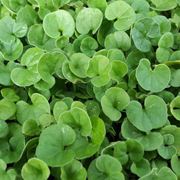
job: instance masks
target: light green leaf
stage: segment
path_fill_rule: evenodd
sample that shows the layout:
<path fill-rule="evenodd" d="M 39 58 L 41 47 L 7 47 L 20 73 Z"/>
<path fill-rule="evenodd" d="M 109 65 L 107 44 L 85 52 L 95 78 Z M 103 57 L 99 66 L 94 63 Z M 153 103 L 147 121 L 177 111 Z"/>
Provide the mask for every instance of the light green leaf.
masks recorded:
<path fill-rule="evenodd" d="M 75 28 L 75 24 L 73 19 L 71 15 L 68 11 L 63 10 L 59 10 L 54 12 L 53 12 L 46 15 L 43 20 L 43 27 L 46 34 L 52 38 L 57 38 L 61 36 L 61 35 L 65 36 L 70 37 L 74 34 Z"/>
<path fill-rule="evenodd" d="M 0 152 L 0 158 L 5 161 L 5 162 L 9 164 L 9 163 L 13 163 L 18 161 L 21 157 L 25 146 L 25 139 L 21 132 L 21 126 L 19 124 L 15 123 L 12 123 L 8 125 L 9 129 L 9 132 L 6 137 L 0 138 L 0 145 L 1 143 Z"/>
<path fill-rule="evenodd" d="M 110 74 L 111 78 L 119 83 L 121 80 L 122 82 L 122 78 L 128 73 L 128 69 L 127 65 L 123 62 L 119 60 L 113 60 L 111 63 L 111 70 Z"/>
<path fill-rule="evenodd" d="M 92 129 L 92 125 L 89 117 L 86 111 L 77 107 L 75 107 L 70 110 L 71 111 L 66 111 L 59 116 L 59 122 L 61 122 L 68 125 L 74 129 L 74 130 L 76 129 L 80 132 L 82 136 L 89 136 L 91 133 Z"/>
<path fill-rule="evenodd" d="M 175 118 L 175 119 L 180 121 L 180 96 L 177 96 L 177 97 L 173 99 L 173 100 L 170 104 L 170 109 L 172 114 Z"/>
<path fill-rule="evenodd" d="M 179 179 L 180 175 L 180 170 L 179 172 L 180 166 L 180 161 L 179 156 L 175 155 L 174 155 L 171 160 L 171 166 L 173 170 L 176 174 L 178 177 Z"/>
<path fill-rule="evenodd" d="M 50 174 L 50 171 L 46 163 L 39 159 L 35 158 L 30 158 L 32 159 L 29 159 L 27 163 L 26 162 L 22 168 L 22 169 L 21 173 L 24 180 L 30 180 L 34 179 L 43 180 L 47 180 Z"/>
<path fill-rule="evenodd" d="M 83 8 L 78 14 L 76 20 L 76 25 L 77 31 L 81 34 L 88 34 L 92 29 L 92 33 L 95 34 L 99 28 L 102 22 L 103 18 L 103 14 L 99 9 L 95 8 Z"/>
<path fill-rule="evenodd" d="M 49 50 L 51 50 L 55 48 L 55 40 L 46 35 L 44 31 L 43 26 L 40 24 L 35 24 L 31 26 L 27 35 L 27 36 L 29 43 L 30 44 L 36 47 L 38 47 L 42 49 Z M 36 34 L 36 36 L 33 35 Z"/>
<path fill-rule="evenodd" d="M 16 105 L 11 101 L 7 99 L 3 99 L 1 100 L 0 101 L 0 110 L 1 108 L 0 113 L 0 120 L 7 120 L 13 116 L 15 114 L 16 110 Z"/>
<path fill-rule="evenodd" d="M 129 95 L 122 89 L 117 87 L 114 87 L 110 88 L 106 91 L 104 96 L 102 97 L 101 101 L 101 105 L 104 113 L 113 121 L 118 121 L 121 117 L 121 111 L 123 110 L 129 105 L 130 101 Z"/>
<path fill-rule="evenodd" d="M 153 168 L 151 172 L 140 178 L 139 180 L 150 180 L 155 179 L 162 180 L 166 179 L 167 180 L 177 180 L 177 177 L 176 176 L 170 168 L 166 167 L 162 167 L 159 171 L 155 168 Z"/>
<path fill-rule="evenodd" d="M 88 179 L 91 180 L 97 179 L 102 180 L 107 179 L 120 180 L 124 180 L 124 175 L 121 173 L 122 167 L 120 163 L 117 159 L 112 157 L 108 155 L 100 155 L 96 160 L 92 161 L 88 169 Z M 111 164 L 111 166 L 108 165 Z"/>
<path fill-rule="evenodd" d="M 133 9 L 129 4 L 124 1 L 120 0 L 110 3 L 107 7 L 105 13 L 105 17 L 109 20 L 113 20 L 117 19 L 114 24 L 114 26 L 117 30 L 124 31 L 128 30 L 132 26 L 135 21 L 136 17 L 135 13 Z"/>
<path fill-rule="evenodd" d="M 37 157 L 47 163 L 48 166 L 55 167 L 61 167 L 69 163 L 74 159 L 75 155 L 75 154 L 69 146 L 75 141 L 76 135 L 72 128 L 70 126 L 63 124 L 58 123 L 60 124 L 55 124 L 50 126 L 42 131 L 42 132 L 39 139 L 39 143 L 36 149 L 36 153 Z"/>
<path fill-rule="evenodd" d="M 154 129 L 157 129 L 163 127 L 167 122 L 167 116 L 168 116 L 167 112 L 167 108 L 165 102 L 160 97 L 153 95 L 151 95 L 147 97 L 144 102 L 144 109 L 142 106 L 139 102 L 135 101 L 131 101 L 127 109 L 126 113 L 129 120 L 135 127 L 141 131 L 149 133 L 147 132 L 149 132 Z"/>
<path fill-rule="evenodd" d="M 50 112 L 50 108 L 49 104 L 47 100 L 43 95 L 36 93 L 34 93 L 31 97 L 32 104 L 29 104 L 23 101 L 22 100 L 17 102 L 17 119 L 21 124 L 27 120 L 38 120 L 39 117 L 43 114 L 49 114 Z"/>
<path fill-rule="evenodd" d="M 177 6 L 177 1 L 175 0 L 151 0 L 152 3 L 156 6 L 157 10 L 162 11 L 167 11 L 173 9 Z"/>
<path fill-rule="evenodd" d="M 126 139 L 134 139 L 138 141 L 139 143 L 143 145 L 145 151 L 152 151 L 158 149 L 163 143 L 163 136 L 158 132 L 151 132 L 147 134 L 145 134 L 134 127 L 128 120 L 124 120 L 122 125 L 121 130 L 122 136 Z"/>
<path fill-rule="evenodd" d="M 74 74 L 78 77 L 82 78 L 86 78 L 87 76 L 87 72 L 89 67 L 90 59 L 89 57 L 84 54 L 80 53 L 74 53 L 70 58 L 69 67 L 73 74 Z"/>
<path fill-rule="evenodd" d="M 105 40 L 104 45 L 106 49 L 114 49 L 112 48 L 123 49 L 121 50 L 126 51 L 130 49 L 131 45 L 131 40 L 127 33 L 123 31 L 117 31 L 115 32 L 110 34 L 106 36 Z"/>
<path fill-rule="evenodd" d="M 148 91 L 155 92 L 159 92 L 163 90 L 168 87 L 169 81 L 170 83 L 171 74 L 170 69 L 164 64 L 162 64 L 156 65 L 154 69 L 152 71 L 151 66 L 151 64 L 149 60 L 147 59 L 141 59 L 141 60 L 136 70 L 136 77 L 138 82 L 142 88 Z"/>
<path fill-rule="evenodd" d="M 83 167 L 82 163 L 76 160 L 73 160 L 72 162 L 64 166 L 61 170 L 61 176 L 62 180 L 86 180 L 87 173 L 85 168 Z"/>
<path fill-rule="evenodd" d="M 89 7 L 101 9 L 103 11 L 104 11 L 107 5 L 107 4 L 106 0 L 88 0 L 88 5 Z"/>
<path fill-rule="evenodd" d="M 21 55 L 23 51 L 23 46 L 22 42 L 18 39 L 16 39 L 16 40 L 8 42 L 4 42 L 0 41 L 0 52 L 1 52 L 4 59 L 9 61 L 13 61 L 18 59 Z"/>

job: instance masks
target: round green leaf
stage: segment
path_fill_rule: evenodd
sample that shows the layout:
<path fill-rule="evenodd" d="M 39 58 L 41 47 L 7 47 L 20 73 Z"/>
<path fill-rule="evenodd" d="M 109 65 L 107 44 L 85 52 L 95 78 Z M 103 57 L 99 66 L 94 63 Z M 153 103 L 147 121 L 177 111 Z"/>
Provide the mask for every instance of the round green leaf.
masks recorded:
<path fill-rule="evenodd" d="M 41 115 L 45 114 L 49 114 L 50 112 L 50 108 L 49 104 L 47 100 L 43 95 L 36 93 L 34 93 L 31 97 L 32 104 L 29 104 L 23 101 L 22 100 L 17 102 L 17 119 L 21 124 L 27 120 L 38 120 Z"/>
<path fill-rule="evenodd" d="M 26 120 L 23 124 L 22 129 L 22 133 L 26 135 L 27 136 L 35 136 L 40 134 L 40 128 L 38 123 L 36 122 L 38 121 L 27 119 L 29 120 Z"/>
<path fill-rule="evenodd" d="M 124 1 L 120 0 L 110 3 L 107 7 L 105 13 L 105 17 L 109 20 L 113 20 L 117 19 L 114 24 L 114 26 L 117 30 L 124 31 L 128 30 L 132 25 L 135 21 L 136 17 L 135 13 L 133 9 L 129 4 Z"/>
<path fill-rule="evenodd" d="M 111 70 L 110 74 L 111 78 L 119 83 L 122 79 L 128 72 L 128 68 L 126 64 L 124 62 L 117 60 L 113 60 L 111 64 L 112 68 L 111 66 Z"/>
<path fill-rule="evenodd" d="M 129 104 L 130 103 L 130 99 L 128 95 L 123 89 L 117 87 L 114 87 L 110 88 L 106 91 L 104 96 L 103 96 L 101 100 L 101 104 L 103 111 L 112 121 L 116 121 L 120 119 L 121 117 L 121 111 L 125 109 Z"/>
<path fill-rule="evenodd" d="M 65 123 L 66 124 L 73 128 L 74 130 L 76 129 L 80 131 L 82 136 L 87 136 L 91 134 L 92 129 L 92 125 L 89 117 L 86 111 L 80 108 L 76 107 L 75 107 L 70 110 L 71 111 L 66 111 L 60 115 L 59 120 L 59 122 Z"/>
<path fill-rule="evenodd" d="M 60 10 L 53 12 L 46 15 L 43 20 L 43 27 L 47 35 L 51 37 L 52 38 L 57 38 L 61 36 L 61 33 L 64 36 L 70 37 L 74 34 L 75 28 L 75 24 L 73 19 L 71 15 L 68 11 L 63 10 Z"/>
<path fill-rule="evenodd" d="M 27 163 L 25 163 L 22 169 L 21 173 L 24 180 L 30 180 L 34 179 L 43 180 L 47 180 L 50 174 L 50 171 L 46 163 L 39 159 L 35 158 L 30 158 L 32 159 L 29 159 Z"/>
<path fill-rule="evenodd" d="M 88 179 L 91 180 L 97 179 L 101 180 L 108 179 L 120 180 L 124 180 L 124 175 L 121 173 L 122 167 L 120 163 L 117 159 L 112 157 L 108 155 L 100 155 L 96 160 L 92 161 L 88 169 Z"/>
<path fill-rule="evenodd" d="M 178 97 L 174 98 L 170 104 L 170 109 L 172 114 L 175 118 L 175 119 L 180 121 L 180 96 L 176 96 Z"/>
<path fill-rule="evenodd" d="M 103 11 L 104 11 L 107 5 L 107 4 L 106 0 L 88 0 L 88 6 L 91 7 L 101 9 Z"/>
<path fill-rule="evenodd" d="M 27 2 L 25 1 L 27 0 L 12 0 L 14 1 L 8 0 L 3 0 L 1 1 L 4 6 L 9 10 L 14 12 L 18 12 L 21 8 L 25 6 Z"/>
<path fill-rule="evenodd" d="M 19 96 L 18 96 L 16 91 L 14 89 L 8 88 L 3 88 L 1 91 L 1 93 L 3 97 L 4 98 L 10 101 L 15 102 L 19 100 Z"/>
<path fill-rule="evenodd" d="M 177 177 L 176 176 L 170 168 L 166 167 L 162 167 L 158 172 L 158 169 L 154 168 L 153 168 L 151 172 L 140 178 L 139 180 L 150 180 L 155 179 L 162 180 L 166 179 L 167 180 L 177 180 Z"/>
<path fill-rule="evenodd" d="M 16 40 L 8 42 L 1 42 L 0 40 L 0 51 L 2 54 L 4 59 L 9 61 L 13 61 L 18 59 L 21 55 L 23 51 L 23 46 L 22 42 L 18 39 L 16 39 Z"/>
<path fill-rule="evenodd" d="M 76 25 L 77 31 L 81 34 L 88 34 L 91 29 L 92 31 L 92 32 L 94 35 L 99 28 L 101 24 L 103 19 L 103 15 L 101 11 L 99 9 L 95 8 L 83 8 L 78 14 L 76 20 Z"/>
<path fill-rule="evenodd" d="M 0 120 L 7 120 L 13 116 L 15 114 L 16 110 L 16 105 L 11 101 L 7 99 L 3 99 L 1 100 L 0 101 L 0 110 L 1 108 L 0 113 Z"/>
<path fill-rule="evenodd" d="M 55 40 L 49 37 L 49 36 L 45 34 L 43 27 L 41 24 L 36 24 L 32 25 L 29 29 L 29 31 L 27 35 L 27 36 L 29 43 L 30 44 L 36 47 L 38 47 L 42 49 L 49 50 L 54 49 L 55 47 Z M 36 33 L 36 37 L 35 35 Z"/>
<path fill-rule="evenodd" d="M 173 170 L 176 174 L 178 177 L 179 179 L 180 175 L 180 170 L 179 172 L 180 166 L 180 158 L 176 155 L 174 155 L 171 160 L 171 166 Z"/>
<path fill-rule="evenodd" d="M 69 67 L 72 72 L 72 73 L 81 78 L 83 78 L 87 77 L 87 71 L 89 67 L 90 58 L 88 57 L 84 54 L 80 53 L 77 53 L 73 54 L 70 58 Z"/>
<path fill-rule="evenodd" d="M 167 125 L 169 126 L 164 126 L 166 127 L 162 128 L 161 133 L 164 135 L 169 134 L 167 135 L 172 135 L 173 137 L 173 142 L 174 140 L 173 145 L 171 142 L 171 145 L 175 147 L 178 155 L 180 155 L 180 145 L 179 141 L 180 135 L 180 128 L 174 125 Z"/>
<path fill-rule="evenodd" d="M 59 167 L 63 166 L 67 164 L 73 160 L 75 156 L 74 152 L 68 147 L 74 142 L 76 137 L 75 133 L 70 126 L 64 124 L 58 123 L 60 124 L 55 124 L 50 126 L 42 131 L 42 132 L 39 139 L 39 143 L 37 147 L 36 152 L 37 157 L 47 163 L 48 166 L 55 167 Z"/>
<path fill-rule="evenodd" d="M 85 168 L 83 167 L 82 163 L 76 160 L 73 160 L 72 162 L 64 166 L 61 170 L 61 176 L 62 180 L 86 180 L 87 173 Z"/>
<path fill-rule="evenodd" d="M 69 109 L 66 103 L 62 101 L 59 101 L 55 103 L 53 110 L 53 114 L 55 118 L 56 121 L 58 121 L 59 117 L 61 114 Z"/>
<path fill-rule="evenodd" d="M 132 164 L 130 168 L 132 172 L 138 176 L 139 177 L 141 177 L 147 174 L 151 171 L 151 167 L 149 161 L 147 159 L 143 159 L 139 161 Z"/>
<path fill-rule="evenodd" d="M 11 73 L 11 79 L 14 83 L 15 84 L 18 86 L 23 87 L 30 86 L 38 82 L 41 78 L 38 72 L 33 72 L 36 70 L 33 70 L 38 68 L 25 69 L 21 68 L 15 68 Z"/>
<path fill-rule="evenodd" d="M 38 17 L 37 13 L 33 8 L 32 6 L 28 5 L 26 5 L 26 6 L 20 9 L 17 14 L 17 22 L 20 22 L 28 25 L 29 26 L 33 25 L 33 24 L 37 23 Z"/>
<path fill-rule="evenodd" d="M 9 129 L 8 124 L 4 121 L 1 120 L 0 123 L 0 138 L 5 138 L 3 137 L 7 136 L 8 132 L 9 134 Z"/>
<path fill-rule="evenodd" d="M 94 38 L 91 37 L 87 37 L 82 40 L 80 48 L 82 52 L 86 54 L 86 55 L 90 57 L 93 56 L 96 51 L 94 51 L 98 48 L 98 44 Z"/>
<path fill-rule="evenodd" d="M 142 88 L 148 91 L 155 92 L 159 92 L 163 90 L 168 87 L 169 81 L 170 83 L 171 74 L 170 69 L 164 64 L 160 64 L 155 67 L 153 71 L 151 68 L 151 65 L 149 60 L 147 59 L 142 59 L 139 64 L 136 70 L 136 77 L 138 82 Z"/>
<path fill-rule="evenodd" d="M 53 76 L 57 71 L 59 75 L 59 69 L 63 68 L 62 67 L 63 63 L 66 59 L 65 55 L 59 52 L 53 52 L 51 53 L 47 53 L 42 56 L 39 61 L 38 66 L 38 71 L 43 81 L 44 81 L 51 87 L 53 86 L 55 82 L 55 78 Z"/>
<path fill-rule="evenodd" d="M 159 11 L 165 11 L 173 9 L 177 6 L 177 1 L 175 0 L 151 0 L 151 1 L 156 7 Z"/>
<path fill-rule="evenodd" d="M 130 49 L 131 45 L 131 40 L 127 33 L 123 31 L 117 31 L 115 32 L 110 34 L 106 36 L 105 40 L 104 45 L 106 49 L 114 49 L 112 48 L 123 49 L 121 50 L 126 51 Z"/>
<path fill-rule="evenodd" d="M 165 102 L 160 97 L 153 95 L 151 95 L 147 97 L 144 102 L 144 109 L 142 106 L 139 102 L 135 101 L 131 101 L 127 109 L 126 113 L 129 120 L 136 128 L 144 132 L 149 132 L 153 129 L 157 129 L 164 126 L 167 122 L 167 116 L 168 116 L 167 112 L 167 108 Z"/>
<path fill-rule="evenodd" d="M 21 126 L 19 124 L 15 123 L 12 123 L 8 125 L 9 129 L 9 133 L 4 137 L 0 139 L 0 145 L 1 143 L 0 152 L 0 158 L 4 160 L 7 163 L 12 163 L 16 162 L 21 158 L 25 145 L 25 139 L 22 133 L 21 132 Z"/>
<path fill-rule="evenodd" d="M 134 139 L 138 141 L 139 143 L 143 145 L 145 151 L 152 151 L 158 149 L 163 143 L 163 136 L 158 132 L 151 132 L 147 134 L 145 134 L 134 127 L 128 120 L 124 120 L 122 125 L 121 130 L 122 136 L 126 139 Z"/>

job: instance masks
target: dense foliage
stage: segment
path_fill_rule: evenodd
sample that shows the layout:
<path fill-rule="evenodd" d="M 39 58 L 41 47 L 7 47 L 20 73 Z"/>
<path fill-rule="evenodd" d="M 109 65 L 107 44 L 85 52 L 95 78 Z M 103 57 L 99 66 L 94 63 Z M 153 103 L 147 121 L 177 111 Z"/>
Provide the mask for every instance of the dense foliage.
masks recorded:
<path fill-rule="evenodd" d="M 173 180 L 180 180 L 180 31 L 180 0 L 0 0 L 0 135 L 0 180 L 45 180 L 49 179 L 62 180 Z"/>

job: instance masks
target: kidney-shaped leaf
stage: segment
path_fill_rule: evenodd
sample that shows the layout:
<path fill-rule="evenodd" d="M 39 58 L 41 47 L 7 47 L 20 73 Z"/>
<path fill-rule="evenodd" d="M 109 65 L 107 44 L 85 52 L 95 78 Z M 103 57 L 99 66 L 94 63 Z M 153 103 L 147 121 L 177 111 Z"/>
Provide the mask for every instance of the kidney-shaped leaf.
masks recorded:
<path fill-rule="evenodd" d="M 170 104 L 170 109 L 172 114 L 175 118 L 176 119 L 180 121 L 180 96 L 176 96 L 178 97 L 174 98 Z"/>
<path fill-rule="evenodd" d="M 148 91 L 155 92 L 159 92 L 167 88 L 171 78 L 171 73 L 169 67 L 164 64 L 160 64 L 155 67 L 153 71 L 151 68 L 151 65 L 149 60 L 147 59 L 142 59 L 139 64 L 136 70 L 136 77 L 138 82 L 142 88 Z"/>
<path fill-rule="evenodd" d="M 73 160 L 75 156 L 74 152 L 69 148 L 68 147 L 74 142 L 76 137 L 75 133 L 71 127 L 67 125 L 59 123 L 60 124 L 55 124 L 50 126 L 43 130 L 41 134 L 39 139 L 39 143 L 37 147 L 36 152 L 37 157 L 47 163 L 48 166 L 56 167 L 60 167 L 65 165 L 67 164 Z"/>
<path fill-rule="evenodd" d="M 177 1 L 175 0 L 151 0 L 151 1 L 156 7 L 159 11 L 167 11 L 172 9 L 176 7 L 177 5 Z"/>
<path fill-rule="evenodd" d="M 177 178 L 173 171 L 169 168 L 167 167 L 163 167 L 159 170 L 159 172 L 157 168 L 153 168 L 149 173 L 139 179 L 140 180 L 150 180 L 155 179 L 162 180 L 166 179 L 167 180 L 177 180 Z"/>
<path fill-rule="evenodd" d="M 135 101 L 131 101 L 128 107 L 127 108 L 127 116 L 130 122 L 138 129 L 144 132 L 148 132 L 152 130 L 153 129 L 161 128 L 162 127 L 168 122 L 167 118 L 168 114 L 167 113 L 167 109 L 166 104 L 163 99 L 159 97 L 154 95 L 151 95 L 147 97 L 144 102 L 144 109 L 142 106 L 139 102 Z"/>
<path fill-rule="evenodd" d="M 124 176 L 121 172 L 122 168 L 121 163 L 115 158 L 109 155 L 100 155 L 96 160 L 92 161 L 88 169 L 88 179 L 91 180 L 99 179 L 100 180 L 108 179 L 119 180 L 124 180 Z"/>
<path fill-rule="evenodd" d="M 37 158 L 33 158 L 29 159 L 27 163 L 26 162 L 22 168 L 22 169 L 21 173 L 24 180 L 30 180 L 34 179 L 43 180 L 47 180 L 50 174 L 50 171 L 46 163 L 41 160 Z"/>
<path fill-rule="evenodd" d="M 42 24 L 36 24 L 32 25 L 29 29 L 29 31 L 27 35 L 28 40 L 30 45 L 32 45 L 36 47 L 38 47 L 42 49 L 49 50 L 53 50 L 51 49 L 55 48 L 55 39 L 49 37 L 44 31 Z M 36 37 L 35 35 L 36 33 Z"/>
<path fill-rule="evenodd" d="M 83 167 L 82 163 L 76 160 L 73 160 L 72 162 L 64 166 L 61 170 L 61 176 L 62 180 L 86 180 L 87 173 L 85 168 Z"/>
<path fill-rule="evenodd" d="M 143 145 L 145 151 L 152 151 L 158 149 L 163 143 L 163 136 L 158 132 L 151 132 L 147 134 L 144 133 L 140 131 L 135 127 L 127 120 L 124 120 L 121 127 L 122 136 L 126 139 L 134 139 L 138 141 L 139 143 Z"/>
<path fill-rule="evenodd" d="M 135 13 L 133 9 L 129 4 L 124 1 L 120 0 L 110 3 L 107 7 L 105 13 L 105 17 L 109 20 L 113 20 L 117 19 L 118 20 L 114 23 L 114 27 L 118 30 L 124 31 L 128 30 L 135 21 L 136 17 Z"/>
<path fill-rule="evenodd" d="M 4 99 L 0 100 L 0 120 L 6 120 L 13 116 L 15 114 L 16 110 L 16 105 L 14 103 L 7 99 Z"/>
<path fill-rule="evenodd" d="M 51 37 L 52 38 L 57 38 L 61 36 L 61 35 L 65 36 L 70 37 L 74 34 L 75 28 L 75 24 L 73 18 L 69 12 L 64 10 L 59 10 L 54 12 L 53 12 L 46 15 L 43 21 L 43 27 L 47 35 Z"/>
<path fill-rule="evenodd" d="M 121 111 L 125 109 L 129 104 L 130 100 L 129 96 L 125 91 L 124 89 L 116 87 L 111 87 L 113 88 L 110 88 L 106 91 L 104 96 L 103 96 L 101 100 L 101 104 L 103 111 L 112 121 L 116 121 L 120 119 L 121 115 Z"/>
<path fill-rule="evenodd" d="M 176 174 L 179 178 L 180 176 L 180 170 L 179 172 L 180 166 L 180 157 L 178 155 L 174 155 L 171 160 L 171 166 L 173 170 Z"/>
<path fill-rule="evenodd" d="M 77 53 L 73 54 L 70 58 L 69 67 L 72 72 L 73 73 L 77 76 L 81 78 L 83 78 L 87 77 L 87 71 L 89 66 L 90 58 L 84 54 L 80 53 Z"/>
<path fill-rule="evenodd" d="M 32 104 L 29 104 L 23 101 L 18 101 L 16 105 L 17 105 L 17 120 L 21 123 L 22 123 L 27 120 L 38 120 L 39 117 L 44 114 L 49 114 L 50 112 L 50 108 L 49 104 L 47 100 L 43 95 L 36 93 L 34 93 L 31 97 Z"/>
<path fill-rule="evenodd" d="M 62 67 L 64 61 L 67 59 L 65 55 L 59 52 L 55 52 L 51 53 L 47 53 L 42 56 L 39 61 L 38 66 L 38 71 L 43 81 L 44 81 L 51 87 L 53 86 L 55 82 L 55 78 L 53 77 L 54 73 L 58 72 Z"/>
<path fill-rule="evenodd" d="M 11 163 L 16 162 L 21 158 L 23 151 L 23 150 L 25 146 L 25 139 L 22 133 L 21 132 L 21 126 L 19 124 L 15 123 L 11 123 L 10 125 L 9 123 L 9 132 L 6 137 L 0 138 L 0 145 L 1 143 L 0 150 L 0 158 L 4 160 L 7 163 Z"/>
<path fill-rule="evenodd" d="M 87 136 L 91 134 L 92 129 L 92 125 L 89 117 L 86 111 L 80 108 L 76 107 L 73 108 L 69 111 L 67 111 L 61 114 L 59 118 L 59 121 L 64 123 L 68 125 L 74 129 L 78 129 L 81 133 L 82 136 Z"/>
<path fill-rule="evenodd" d="M 99 28 L 102 22 L 103 18 L 103 14 L 99 9 L 95 8 L 85 8 L 81 10 L 78 14 L 76 20 L 76 25 L 77 31 L 81 34 L 88 34 L 91 29 L 94 35 Z"/>

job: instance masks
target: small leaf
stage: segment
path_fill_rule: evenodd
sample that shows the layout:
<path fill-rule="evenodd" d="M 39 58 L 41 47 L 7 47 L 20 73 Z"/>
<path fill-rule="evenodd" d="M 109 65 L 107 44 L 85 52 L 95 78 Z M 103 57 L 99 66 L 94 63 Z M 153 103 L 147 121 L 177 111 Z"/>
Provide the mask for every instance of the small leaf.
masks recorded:
<path fill-rule="evenodd" d="M 124 180 L 124 175 L 121 173 L 122 167 L 119 161 L 116 159 L 108 155 L 100 155 L 96 160 L 92 161 L 88 169 L 88 179 L 91 180 L 98 179 L 102 180 L 107 178 L 108 179 L 117 179 Z M 111 166 L 108 165 L 111 164 Z"/>
<path fill-rule="evenodd" d="M 52 38 L 57 38 L 61 36 L 61 33 L 64 36 L 70 37 L 74 34 L 75 28 L 75 24 L 73 19 L 71 15 L 68 11 L 63 10 L 59 10 L 54 12 L 53 12 L 46 15 L 43 20 L 43 27 L 46 34 Z"/>
<path fill-rule="evenodd" d="M 63 124 L 58 123 L 60 124 L 55 124 L 50 126 L 42 131 L 42 132 L 39 139 L 39 143 L 37 147 L 36 152 L 37 157 L 47 163 L 48 166 L 55 167 L 59 167 L 63 166 L 67 164 L 73 160 L 75 156 L 74 152 L 69 148 L 68 147 L 74 142 L 76 137 L 75 133 L 70 126 Z"/>
<path fill-rule="evenodd" d="M 153 129 L 156 129 L 164 126 L 167 122 L 167 116 L 168 116 L 167 112 L 167 108 L 165 102 L 159 97 L 154 95 L 150 95 L 145 99 L 144 104 L 145 108 L 143 109 L 141 104 L 139 102 L 135 101 L 131 101 L 127 109 L 126 113 L 129 120 L 135 127 L 144 132 L 148 132 L 147 133 Z"/>
<path fill-rule="evenodd" d="M 61 176 L 62 180 L 86 180 L 87 173 L 85 168 L 83 167 L 82 163 L 76 160 L 73 160 L 73 161 L 65 166 L 61 169 Z"/>
<path fill-rule="evenodd" d="M 106 91 L 104 96 L 103 96 L 101 100 L 101 104 L 103 111 L 112 121 L 116 121 L 120 119 L 121 117 L 121 111 L 123 110 L 129 105 L 130 99 L 128 95 L 123 89 L 117 87 L 113 87 L 111 88 L 110 88 Z"/>
<path fill-rule="evenodd" d="M 27 163 L 25 163 L 22 169 L 21 173 L 24 180 L 31 180 L 32 178 L 34 179 L 43 180 L 47 180 L 50 174 L 50 171 L 46 163 L 39 159 L 35 158 L 30 158 L 32 159 L 29 159 Z"/>
<path fill-rule="evenodd" d="M 92 31 L 92 32 L 94 35 L 99 28 L 101 24 L 103 19 L 103 15 L 101 11 L 99 9 L 95 8 L 83 8 L 78 14 L 76 20 L 76 25 L 77 31 L 81 34 L 88 34 L 91 29 Z"/>
<path fill-rule="evenodd" d="M 162 64 L 157 65 L 154 69 L 153 71 L 150 66 L 151 65 L 148 59 L 141 59 L 141 60 L 136 70 L 136 77 L 138 82 L 142 88 L 148 91 L 155 92 L 159 92 L 163 90 L 168 87 L 169 81 L 170 83 L 171 74 L 170 70 L 166 65 Z"/>
<path fill-rule="evenodd" d="M 172 114 L 175 118 L 175 119 L 180 121 L 180 96 L 176 96 L 178 97 L 174 98 L 170 104 L 170 109 Z"/>
<path fill-rule="evenodd" d="M 1 108 L 0 115 L 0 120 L 7 120 L 13 116 L 15 114 L 16 110 L 16 105 L 11 101 L 6 99 L 2 99 L 1 101 L 0 99 L 0 110 Z"/>
<path fill-rule="evenodd" d="M 120 0 L 110 3 L 107 7 L 105 13 L 105 17 L 109 20 L 113 20 L 117 19 L 117 21 L 115 21 L 114 26 L 117 30 L 124 31 L 128 30 L 134 22 L 136 17 L 135 13 L 133 9 L 130 5 L 125 2 L 121 0 Z"/>

